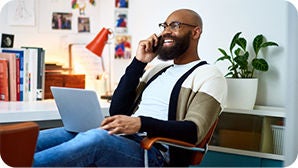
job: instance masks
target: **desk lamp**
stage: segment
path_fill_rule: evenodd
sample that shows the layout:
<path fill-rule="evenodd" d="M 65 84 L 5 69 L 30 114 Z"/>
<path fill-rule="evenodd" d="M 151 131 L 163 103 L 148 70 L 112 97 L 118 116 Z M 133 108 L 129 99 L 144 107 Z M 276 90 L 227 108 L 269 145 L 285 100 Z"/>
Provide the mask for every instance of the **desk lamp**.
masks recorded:
<path fill-rule="evenodd" d="M 102 68 L 104 72 L 105 74 L 106 72 L 103 59 L 102 57 L 102 53 L 105 46 L 108 42 L 107 42 L 109 38 L 109 34 L 110 36 L 112 33 L 111 29 L 102 28 L 101 30 L 96 36 L 90 43 L 86 45 L 86 48 L 92 52 L 96 55 L 101 58 Z M 109 77 L 108 75 L 109 82 L 109 86 L 105 94 L 101 96 L 102 99 L 106 99 L 110 100 L 112 96 L 111 89 L 111 59 L 109 54 Z"/>

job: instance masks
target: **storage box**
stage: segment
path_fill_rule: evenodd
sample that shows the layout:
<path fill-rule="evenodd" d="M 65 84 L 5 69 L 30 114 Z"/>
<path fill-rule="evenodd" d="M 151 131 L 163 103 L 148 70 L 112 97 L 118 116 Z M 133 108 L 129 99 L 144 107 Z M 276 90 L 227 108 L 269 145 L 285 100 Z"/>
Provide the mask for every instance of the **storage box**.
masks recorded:
<path fill-rule="evenodd" d="M 221 129 L 220 131 L 219 129 L 219 145 L 223 147 L 227 147 L 231 148 L 240 149 L 246 150 L 259 151 L 260 147 L 260 144 L 261 134 L 257 132 L 240 131 L 236 130 Z"/>
<path fill-rule="evenodd" d="M 51 86 L 67 87 L 76 88 L 80 88 L 84 89 L 85 87 L 85 75 L 83 74 L 60 74 L 50 73 L 46 73 L 45 76 L 45 91 L 44 98 L 47 99 L 53 99 L 53 96 L 50 89 Z"/>

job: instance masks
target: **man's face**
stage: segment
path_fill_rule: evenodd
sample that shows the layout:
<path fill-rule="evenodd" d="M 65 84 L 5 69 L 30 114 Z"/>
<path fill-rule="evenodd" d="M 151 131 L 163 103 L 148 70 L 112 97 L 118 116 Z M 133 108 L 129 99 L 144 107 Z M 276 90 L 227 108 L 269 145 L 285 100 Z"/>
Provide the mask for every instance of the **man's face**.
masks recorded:
<path fill-rule="evenodd" d="M 180 36 L 173 36 L 170 34 L 165 34 L 163 35 L 161 40 L 163 43 L 163 45 L 161 45 L 157 52 L 158 54 L 158 58 L 165 61 L 172 60 L 176 58 L 179 58 L 189 47 L 190 43 L 191 31 L 188 31 L 185 35 L 178 37 Z"/>

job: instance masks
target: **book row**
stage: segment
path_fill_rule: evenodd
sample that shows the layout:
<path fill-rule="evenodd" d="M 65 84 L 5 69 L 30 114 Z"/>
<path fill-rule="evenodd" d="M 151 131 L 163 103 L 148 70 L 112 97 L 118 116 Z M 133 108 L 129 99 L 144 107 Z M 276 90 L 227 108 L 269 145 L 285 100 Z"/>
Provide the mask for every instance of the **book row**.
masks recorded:
<path fill-rule="evenodd" d="M 22 47 L 20 48 L 1 48 L 0 55 L 0 101 L 30 101 L 43 100 L 44 96 L 45 70 L 45 51 L 43 48 L 35 47 Z"/>

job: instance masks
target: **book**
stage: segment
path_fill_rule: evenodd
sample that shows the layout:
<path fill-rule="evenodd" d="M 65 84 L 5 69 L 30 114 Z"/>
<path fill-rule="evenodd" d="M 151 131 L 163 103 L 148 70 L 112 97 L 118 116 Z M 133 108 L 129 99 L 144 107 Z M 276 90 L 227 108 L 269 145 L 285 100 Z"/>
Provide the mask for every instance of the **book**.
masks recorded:
<path fill-rule="evenodd" d="M 14 48 L 6 48 L 1 50 L 3 51 L 1 52 L 8 53 L 15 53 L 17 58 L 19 58 L 19 69 L 20 75 L 19 79 L 20 83 L 19 92 L 20 90 L 20 95 L 19 100 L 17 97 L 17 100 L 22 101 L 24 100 L 24 92 L 25 84 L 24 86 L 25 81 L 24 77 L 26 72 L 26 69 L 24 67 L 25 63 L 24 62 L 25 57 L 24 59 L 24 49 Z"/>
<path fill-rule="evenodd" d="M 9 82 L 8 65 L 8 59 L 2 58 L 0 58 L 0 101 L 9 101 Z"/>
<path fill-rule="evenodd" d="M 43 100 L 44 98 L 45 81 L 45 50 L 41 48 L 39 48 L 40 52 L 38 53 L 40 53 L 38 59 L 38 78 L 37 82 L 38 80 L 37 87 L 37 100 Z"/>
<path fill-rule="evenodd" d="M 24 50 L 24 63 L 23 61 L 24 65 L 22 66 L 24 66 L 23 87 L 23 97 L 22 101 L 28 101 L 29 99 L 29 93 L 30 95 L 29 90 L 30 92 L 29 83 L 30 85 L 29 81 L 30 81 L 29 69 L 30 65 L 29 67 L 30 60 L 29 59 L 30 55 L 30 51 L 25 49 Z"/>
<path fill-rule="evenodd" d="M 16 56 L 16 69 L 15 67 L 16 75 L 16 100 L 19 101 L 20 101 L 20 58 Z"/>
<path fill-rule="evenodd" d="M 17 75 L 16 66 L 17 62 L 16 55 L 13 53 L 1 53 L 0 51 L 0 58 L 3 58 L 8 60 L 9 72 L 9 100 L 12 101 L 17 101 L 17 89 L 19 86 L 17 84 Z"/>
<path fill-rule="evenodd" d="M 38 66 L 38 49 L 36 48 L 24 47 L 20 47 L 23 48 L 24 48 L 26 53 L 27 53 L 28 57 L 28 69 L 27 78 L 28 80 L 26 81 L 28 86 L 26 91 L 27 95 L 27 101 L 36 101 L 37 99 L 37 88 Z"/>
<path fill-rule="evenodd" d="M 43 48 L 39 47 L 28 47 L 26 46 L 21 48 L 26 49 L 36 49 L 37 51 L 37 75 L 36 92 L 36 100 L 42 100 L 44 99 L 44 95 L 45 79 L 45 50 Z"/>

